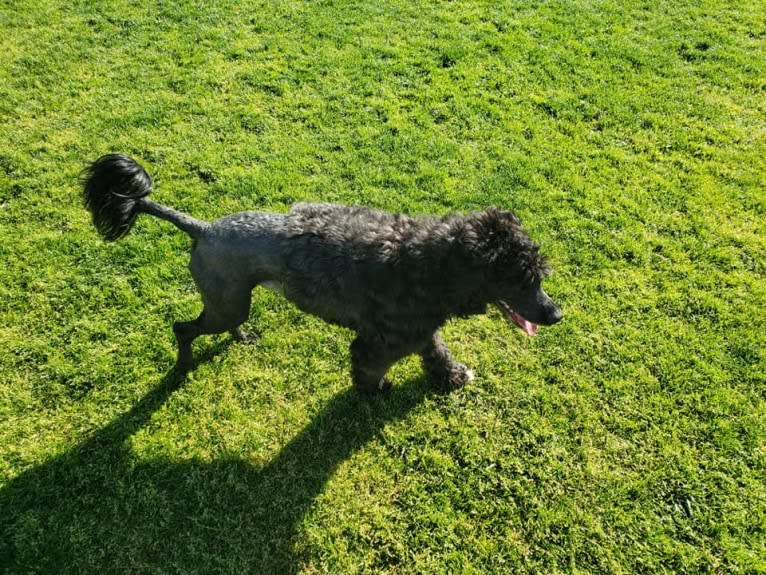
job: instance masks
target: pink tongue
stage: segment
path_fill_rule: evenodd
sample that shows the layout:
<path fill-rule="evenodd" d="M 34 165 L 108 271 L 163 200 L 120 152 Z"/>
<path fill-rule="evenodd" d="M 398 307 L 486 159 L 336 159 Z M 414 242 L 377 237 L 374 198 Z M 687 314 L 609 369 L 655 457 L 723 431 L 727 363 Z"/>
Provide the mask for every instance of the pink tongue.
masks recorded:
<path fill-rule="evenodd" d="M 512 317 L 514 321 L 526 334 L 530 336 L 534 336 L 538 329 L 538 325 L 528 321 L 519 314 L 513 311 Z"/>

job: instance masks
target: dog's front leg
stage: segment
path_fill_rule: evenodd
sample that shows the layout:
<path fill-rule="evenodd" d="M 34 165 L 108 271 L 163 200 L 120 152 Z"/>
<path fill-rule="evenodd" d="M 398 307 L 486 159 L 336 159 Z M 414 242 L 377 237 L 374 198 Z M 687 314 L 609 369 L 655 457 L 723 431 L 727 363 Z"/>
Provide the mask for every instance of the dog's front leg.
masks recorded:
<path fill-rule="evenodd" d="M 393 354 L 381 343 L 358 336 L 351 344 L 352 376 L 353 383 L 358 391 L 366 395 L 372 395 L 387 391 L 391 388 L 391 382 L 384 376 L 389 368 L 398 358 Z"/>
<path fill-rule="evenodd" d="M 435 331 L 427 345 L 421 352 L 421 360 L 430 383 L 435 387 L 448 391 L 462 387 L 474 378 L 472 371 L 462 364 L 455 361 L 451 353 L 444 342 L 439 331 Z"/>

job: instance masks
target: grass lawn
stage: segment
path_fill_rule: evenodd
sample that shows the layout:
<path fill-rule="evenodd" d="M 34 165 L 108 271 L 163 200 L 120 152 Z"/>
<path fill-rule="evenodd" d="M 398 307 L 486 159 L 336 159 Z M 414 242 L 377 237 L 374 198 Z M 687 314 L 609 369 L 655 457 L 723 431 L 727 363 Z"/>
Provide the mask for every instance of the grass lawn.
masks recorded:
<path fill-rule="evenodd" d="M 766 573 L 766 5 L 762 2 L 471 2 L 373 1 L 1 0 L 0 19 L 0 573 L 21 573 L 340 573 Z M 171 321 L 196 317 L 201 308 L 186 268 L 189 240 L 167 223 L 145 216 L 126 239 L 109 245 L 99 240 L 81 203 L 77 179 L 84 162 L 112 150 L 136 156 L 155 177 L 154 199 L 207 219 L 244 209 L 284 211 L 296 200 L 344 202 L 420 214 L 466 212 L 492 205 L 515 210 L 556 269 L 545 288 L 563 308 L 565 321 L 528 339 L 496 313 L 448 323 L 443 333 L 456 356 L 478 375 L 467 388 L 445 396 L 430 390 L 415 357 L 395 366 L 391 395 L 364 401 L 350 387 L 348 346 L 352 334 L 301 313 L 277 295 L 256 289 L 249 328 L 261 336 L 256 346 L 231 345 L 228 337 L 201 338 L 194 349 L 203 360 L 182 386 L 170 376 L 175 350 Z"/>

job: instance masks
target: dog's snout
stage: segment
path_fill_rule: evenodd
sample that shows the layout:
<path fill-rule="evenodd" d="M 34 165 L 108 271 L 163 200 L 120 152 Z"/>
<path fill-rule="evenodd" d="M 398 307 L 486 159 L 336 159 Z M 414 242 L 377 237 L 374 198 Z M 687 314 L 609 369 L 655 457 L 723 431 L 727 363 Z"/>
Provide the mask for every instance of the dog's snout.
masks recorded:
<path fill-rule="evenodd" d="M 539 301 L 543 317 L 539 323 L 546 325 L 552 325 L 558 323 L 562 320 L 563 315 L 560 309 L 552 299 L 542 290 L 539 291 Z"/>

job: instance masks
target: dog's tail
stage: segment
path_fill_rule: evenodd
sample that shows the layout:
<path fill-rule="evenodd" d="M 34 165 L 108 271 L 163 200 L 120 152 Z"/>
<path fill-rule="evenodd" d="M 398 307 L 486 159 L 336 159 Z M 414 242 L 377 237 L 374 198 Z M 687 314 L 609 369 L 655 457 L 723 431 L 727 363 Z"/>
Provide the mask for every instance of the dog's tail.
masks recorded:
<path fill-rule="evenodd" d="M 208 223 L 194 218 L 181 212 L 146 199 L 152 190 L 152 179 L 142 166 L 129 157 L 121 154 L 109 154 L 101 157 L 86 167 L 81 174 L 81 181 L 85 206 L 91 213 L 93 223 L 99 233 L 105 240 L 112 241 L 122 238 L 130 231 L 139 213 L 146 213 L 171 222 L 193 238 L 197 238 L 209 227 Z"/>

